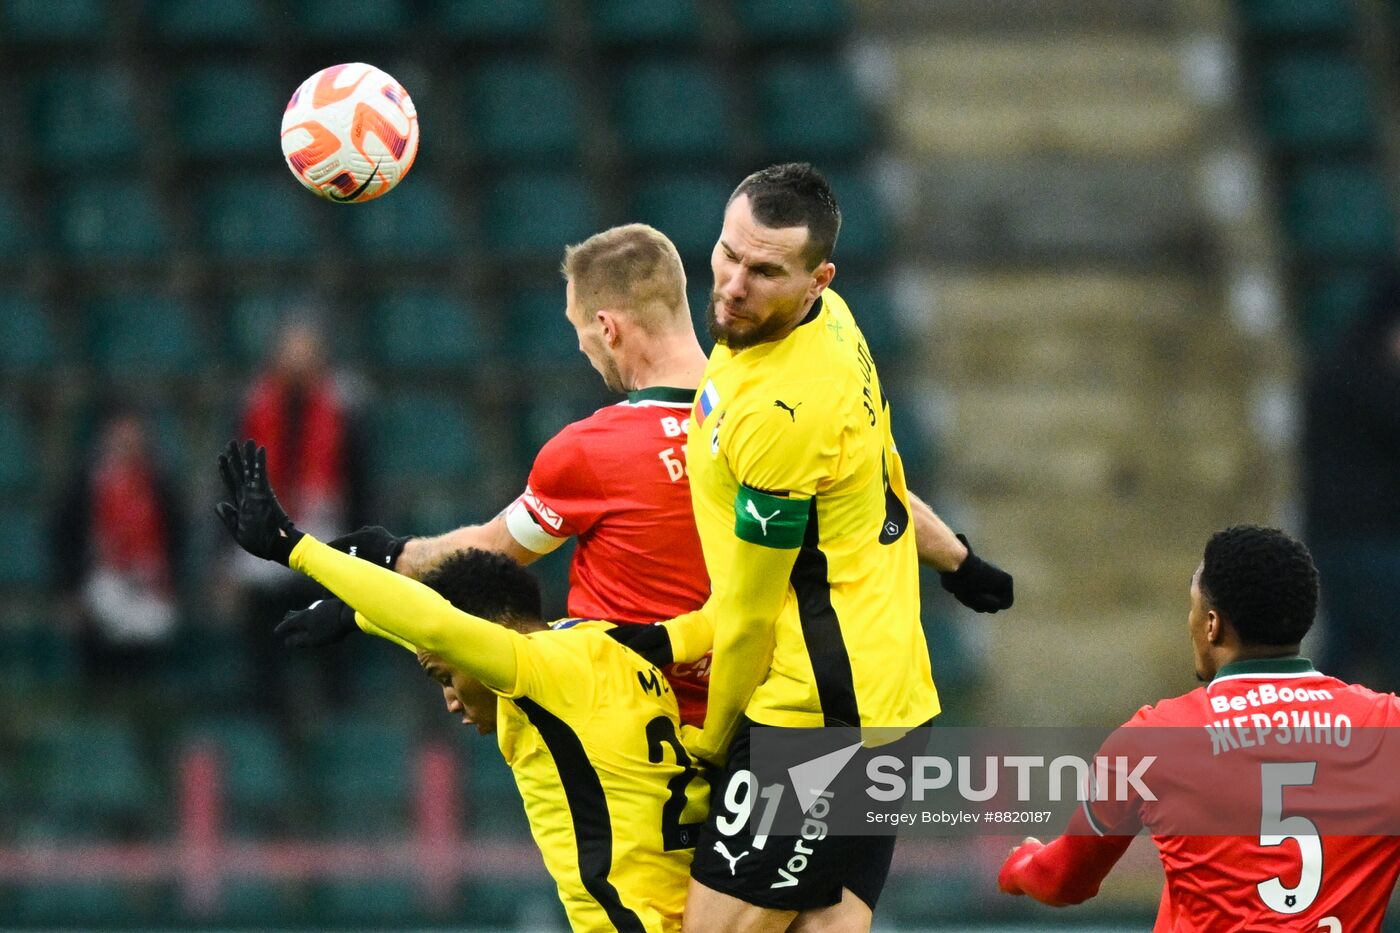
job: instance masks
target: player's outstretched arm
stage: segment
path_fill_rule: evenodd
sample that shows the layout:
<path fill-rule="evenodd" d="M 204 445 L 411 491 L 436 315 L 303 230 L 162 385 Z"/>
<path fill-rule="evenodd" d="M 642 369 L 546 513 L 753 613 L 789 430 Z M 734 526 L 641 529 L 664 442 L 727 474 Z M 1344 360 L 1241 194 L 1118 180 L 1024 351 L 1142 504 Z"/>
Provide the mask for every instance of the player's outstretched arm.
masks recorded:
<path fill-rule="evenodd" d="M 942 587 L 963 604 L 977 612 L 994 612 L 1010 608 L 1014 602 L 1013 576 L 974 553 L 964 536 L 955 534 L 925 502 L 910 492 L 909 497 L 913 515 L 917 550 L 920 562 L 939 570 Z"/>
<path fill-rule="evenodd" d="M 432 589 L 385 568 L 338 551 L 296 529 L 276 498 L 267 475 L 265 451 L 249 441 L 241 451 L 235 443 L 219 459 L 219 468 L 231 500 L 217 504 L 216 513 L 240 546 L 255 556 L 276 561 L 311 576 L 401 644 L 408 643 L 438 655 L 447 663 L 471 673 L 490 688 L 506 691 L 514 689 L 517 671 L 516 642 L 524 636 L 459 610 Z"/>
<path fill-rule="evenodd" d="M 398 536 L 379 526 L 366 526 L 327 542 L 331 547 L 415 579 L 420 579 L 453 554 L 470 549 L 478 549 L 503 554 L 523 565 L 528 565 L 543 555 L 522 546 L 509 530 L 505 511 L 483 524 L 465 526 L 437 536 L 427 537 Z"/>
<path fill-rule="evenodd" d="M 998 886 L 1006 894 L 1027 895 L 1042 903 L 1057 907 L 1081 903 L 1097 894 L 1104 879 L 1131 844 L 1132 836 L 1071 835 L 1063 835 L 1047 845 L 1030 837 L 1013 850 L 999 872 Z"/>

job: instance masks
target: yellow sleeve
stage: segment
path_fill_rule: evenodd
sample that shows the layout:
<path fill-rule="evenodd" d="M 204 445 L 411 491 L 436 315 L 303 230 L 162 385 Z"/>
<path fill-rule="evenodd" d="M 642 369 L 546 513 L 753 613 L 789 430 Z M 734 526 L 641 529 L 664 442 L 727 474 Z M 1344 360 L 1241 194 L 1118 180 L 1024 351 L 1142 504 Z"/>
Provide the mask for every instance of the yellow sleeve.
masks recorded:
<path fill-rule="evenodd" d="M 404 639 L 379 627 L 360 613 L 356 611 L 355 620 L 358 627 L 367 634 L 374 635 L 397 644 L 416 655 L 419 651 L 416 646 Z"/>
<path fill-rule="evenodd" d="M 394 572 L 340 552 L 305 534 L 290 555 L 289 566 L 317 580 L 388 636 L 404 645 L 413 645 L 474 676 L 493 691 L 508 693 L 517 689 L 517 653 L 526 637 L 502 626 L 458 610 L 431 588 Z"/>
<path fill-rule="evenodd" d="M 598 649 L 606 641 L 611 648 L 611 639 L 596 630 L 566 630 L 560 631 L 540 631 L 521 636 L 522 648 L 517 652 L 518 674 L 513 690 L 497 692 L 511 699 L 527 696 L 556 715 L 570 721 L 590 716 L 594 710 L 599 670 L 609 661 Z"/>
<path fill-rule="evenodd" d="M 700 609 L 659 623 L 667 633 L 671 647 L 673 663 L 689 663 L 697 661 L 713 648 L 715 628 L 713 617 L 706 612 L 707 604 Z"/>
<path fill-rule="evenodd" d="M 719 430 L 718 443 L 734 477 L 748 488 L 800 498 L 809 498 L 824 490 L 840 464 L 845 413 L 831 410 L 833 406 L 844 408 L 844 403 L 827 384 L 811 381 L 802 381 L 774 387 L 774 392 L 732 403 Z M 783 398 L 769 398 L 779 392 Z"/>

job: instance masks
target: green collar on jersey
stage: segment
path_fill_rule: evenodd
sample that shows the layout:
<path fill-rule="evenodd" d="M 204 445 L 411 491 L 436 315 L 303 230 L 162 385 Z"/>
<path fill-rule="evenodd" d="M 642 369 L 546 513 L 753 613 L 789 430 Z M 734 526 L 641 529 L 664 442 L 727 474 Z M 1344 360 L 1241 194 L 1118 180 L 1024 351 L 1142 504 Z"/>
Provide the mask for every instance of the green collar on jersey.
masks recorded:
<path fill-rule="evenodd" d="M 688 405 L 693 404 L 697 390 L 659 386 L 636 390 L 629 393 L 627 398 L 629 402 L 634 403 L 645 401 L 658 401 L 662 402 Z"/>
<path fill-rule="evenodd" d="M 1213 681 L 1226 676 L 1243 675 L 1291 674 L 1314 673 L 1317 671 L 1309 659 L 1294 655 L 1276 658 L 1240 660 L 1227 664 L 1218 671 Z"/>

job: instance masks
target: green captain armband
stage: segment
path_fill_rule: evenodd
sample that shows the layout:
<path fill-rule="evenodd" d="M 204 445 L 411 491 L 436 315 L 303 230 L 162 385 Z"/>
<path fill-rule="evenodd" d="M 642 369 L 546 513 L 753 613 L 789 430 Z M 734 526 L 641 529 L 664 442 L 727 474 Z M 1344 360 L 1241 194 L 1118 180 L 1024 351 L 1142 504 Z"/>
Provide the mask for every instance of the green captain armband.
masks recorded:
<path fill-rule="evenodd" d="M 735 535 L 746 542 L 776 549 L 798 548 L 802 545 L 807 525 L 811 500 L 783 497 L 755 490 L 741 484 L 735 499 Z"/>

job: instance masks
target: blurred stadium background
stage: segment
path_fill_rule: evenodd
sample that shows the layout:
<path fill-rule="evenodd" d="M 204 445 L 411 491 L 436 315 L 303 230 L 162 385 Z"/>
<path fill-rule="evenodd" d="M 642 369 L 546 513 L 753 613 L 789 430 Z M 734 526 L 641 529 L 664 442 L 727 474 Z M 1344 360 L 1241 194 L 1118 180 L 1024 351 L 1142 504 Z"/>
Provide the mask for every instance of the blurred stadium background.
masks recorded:
<path fill-rule="evenodd" d="M 447 718 L 409 657 L 385 644 L 359 644 L 335 669 L 337 704 L 308 687 L 270 714 L 238 621 L 240 581 L 211 519 L 214 452 L 238 430 L 244 393 L 291 316 L 319 321 L 338 382 L 356 398 L 368 471 L 366 517 L 421 534 L 489 517 L 519 491 L 537 446 L 565 423 L 609 401 L 563 320 L 561 248 L 615 222 L 647 220 L 674 238 L 687 262 L 693 313 L 704 316 L 712 246 L 727 192 L 745 173 L 774 160 L 810 159 L 830 175 L 845 211 L 836 285 L 854 306 L 890 389 L 912 485 L 1018 579 L 1016 610 L 999 618 L 965 616 L 931 581 L 924 616 L 949 724 L 1104 724 L 1193 685 L 1184 632 L 1187 583 L 1209 531 L 1242 519 L 1302 528 L 1300 429 L 1307 365 L 1332 351 L 1393 259 L 1400 2 L 1361 0 L 0 0 L 0 119 L 8 154 L 0 182 L 0 763 L 0 927 L 108 928 L 426 926 L 546 930 L 562 922 L 505 767 L 493 746 Z M 177 502 L 176 625 L 155 662 L 114 682 L 90 677 L 64 555 L 64 492 L 93 458 L 114 403 L 140 412 Z M 383 67 L 410 89 L 424 128 L 418 164 L 399 190 L 366 206 L 319 203 L 288 176 L 275 140 L 285 99 L 303 78 L 330 63 L 361 60 Z M 1011 839 L 904 843 L 879 919 L 885 929 L 1025 928 L 1069 922 L 1146 930 L 1161 878 L 1143 840 L 1097 901 L 1065 915 L 995 895 L 994 872 Z M 565 554 L 542 564 L 553 610 L 563 614 Z M 292 678 L 325 676 L 309 661 Z"/>

